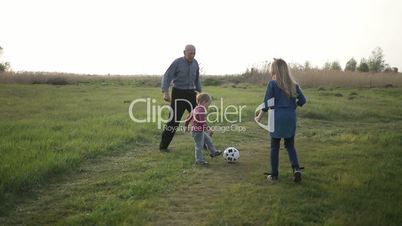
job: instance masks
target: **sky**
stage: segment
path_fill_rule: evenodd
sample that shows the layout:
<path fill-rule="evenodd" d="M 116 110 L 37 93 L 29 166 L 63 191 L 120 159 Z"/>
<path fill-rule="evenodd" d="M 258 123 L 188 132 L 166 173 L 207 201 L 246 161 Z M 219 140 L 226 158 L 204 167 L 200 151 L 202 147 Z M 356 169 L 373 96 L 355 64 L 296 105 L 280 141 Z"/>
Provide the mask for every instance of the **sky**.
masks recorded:
<path fill-rule="evenodd" d="M 386 63 L 402 70 L 402 1 L 396 0 L 252 0 L 202 0 L 196 1 L 186 0 L 95 0 L 0 0 L 0 46 L 4 49 L 0 61 L 8 61 L 14 71 L 36 71 L 65 72 L 91 74 L 114 74 L 131 75 L 135 74 L 162 75 L 174 59 L 182 56 L 185 44 L 194 44 L 197 49 L 196 59 L 200 64 L 202 74 L 235 74 L 244 72 L 249 67 L 280 57 L 291 63 L 303 63 L 309 60 L 312 65 L 321 67 L 327 61 L 339 61 L 342 67 L 352 56 L 359 62 L 362 57 L 368 58 L 374 48 L 382 47 Z"/>

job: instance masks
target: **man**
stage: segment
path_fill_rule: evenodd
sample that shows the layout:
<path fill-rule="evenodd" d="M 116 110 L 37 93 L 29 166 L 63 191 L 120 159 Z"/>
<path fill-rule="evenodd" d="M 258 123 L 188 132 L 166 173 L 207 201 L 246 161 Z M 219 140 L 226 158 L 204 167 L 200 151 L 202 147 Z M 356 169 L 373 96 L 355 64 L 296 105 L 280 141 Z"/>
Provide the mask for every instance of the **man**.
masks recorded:
<path fill-rule="evenodd" d="M 201 92 L 201 86 L 199 76 L 199 67 L 198 63 L 194 58 L 196 51 L 195 47 L 192 45 L 186 45 L 183 52 L 184 56 L 176 59 L 170 66 L 165 73 L 163 77 L 161 86 L 164 100 L 170 103 L 173 115 L 170 115 L 171 119 L 166 125 L 163 131 L 159 148 L 161 152 L 167 152 L 169 151 L 168 147 L 172 140 L 185 110 L 191 112 L 196 105 L 196 91 Z M 169 86 L 173 80 L 172 96 L 169 95 Z"/>

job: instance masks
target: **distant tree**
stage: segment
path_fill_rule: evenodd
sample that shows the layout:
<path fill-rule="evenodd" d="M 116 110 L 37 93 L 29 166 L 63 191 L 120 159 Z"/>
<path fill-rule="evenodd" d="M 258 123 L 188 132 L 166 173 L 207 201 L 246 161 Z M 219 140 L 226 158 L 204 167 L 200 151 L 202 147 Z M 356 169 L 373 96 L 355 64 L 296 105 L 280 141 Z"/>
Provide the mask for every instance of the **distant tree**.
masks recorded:
<path fill-rule="evenodd" d="M 369 66 L 366 59 L 364 58 L 362 58 L 360 62 L 358 68 L 357 66 L 357 71 L 362 72 L 369 72 Z"/>
<path fill-rule="evenodd" d="M 378 47 L 374 49 L 371 54 L 368 61 L 369 71 L 374 72 L 380 72 L 384 70 L 386 66 L 384 58 L 383 50 L 379 47 Z"/>
<path fill-rule="evenodd" d="M 352 72 L 356 70 L 357 63 L 355 59 L 353 58 L 352 58 L 346 63 L 345 70 L 346 71 L 352 71 Z"/>
<path fill-rule="evenodd" d="M 312 69 L 311 64 L 309 61 L 305 61 L 304 66 L 304 70 L 311 70 Z"/>
<path fill-rule="evenodd" d="M 398 73 L 398 68 L 396 67 L 390 67 L 388 64 L 384 70 L 384 72 L 389 73 Z"/>
<path fill-rule="evenodd" d="M 337 61 L 333 61 L 331 65 L 330 69 L 334 71 L 341 71 L 342 69 L 339 62 Z"/>
<path fill-rule="evenodd" d="M 6 66 L 1 62 L 0 63 L 0 72 L 2 72 L 6 70 Z M 3 50 L 3 49 L 0 45 L 0 57 L 1 57 Z"/>
<path fill-rule="evenodd" d="M 331 62 L 326 62 L 323 67 L 323 70 L 331 70 Z"/>
<path fill-rule="evenodd" d="M 10 63 L 8 62 L 4 62 L 6 63 L 0 63 L 0 72 L 4 72 L 10 70 L 11 66 L 10 68 Z"/>
<path fill-rule="evenodd" d="M 8 71 L 10 68 L 10 63 L 8 62 L 0 62 L 0 72 Z M 3 49 L 0 45 L 0 58 L 3 52 Z"/>
<path fill-rule="evenodd" d="M 393 71 L 393 69 L 392 68 L 388 66 L 389 67 L 386 67 L 383 71 L 383 72 L 388 73 L 392 73 Z"/>

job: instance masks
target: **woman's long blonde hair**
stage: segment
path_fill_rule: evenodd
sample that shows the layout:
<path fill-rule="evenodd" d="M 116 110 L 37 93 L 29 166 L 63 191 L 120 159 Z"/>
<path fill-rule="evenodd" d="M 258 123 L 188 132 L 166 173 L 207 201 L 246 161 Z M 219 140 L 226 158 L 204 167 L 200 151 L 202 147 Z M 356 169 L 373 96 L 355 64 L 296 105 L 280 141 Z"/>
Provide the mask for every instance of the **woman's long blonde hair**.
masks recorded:
<path fill-rule="evenodd" d="M 289 98 L 294 98 L 297 96 L 296 91 L 296 82 L 293 78 L 288 67 L 287 63 L 282 59 L 278 59 L 274 58 L 274 60 L 272 64 L 271 65 L 271 74 L 272 76 L 276 75 L 276 80 L 278 85 L 284 92 Z"/>

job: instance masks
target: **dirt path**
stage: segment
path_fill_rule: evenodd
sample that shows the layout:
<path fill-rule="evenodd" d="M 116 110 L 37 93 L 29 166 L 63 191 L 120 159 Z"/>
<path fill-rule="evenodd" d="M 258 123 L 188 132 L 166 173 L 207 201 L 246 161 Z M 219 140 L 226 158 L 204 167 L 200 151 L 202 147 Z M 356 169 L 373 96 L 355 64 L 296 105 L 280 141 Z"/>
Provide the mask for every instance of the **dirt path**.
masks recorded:
<path fill-rule="evenodd" d="M 211 160 L 209 167 L 195 167 L 189 170 L 187 178 L 177 188 L 174 192 L 162 195 L 163 204 L 157 210 L 158 218 L 150 224 L 161 225 L 202 225 L 206 223 L 202 221 L 206 216 L 223 214 L 214 212 L 211 207 L 217 204 L 230 191 L 231 187 L 235 186 L 250 180 L 250 178 L 261 177 L 261 183 L 265 183 L 263 176 L 264 160 L 268 157 L 262 152 L 252 148 L 246 149 L 244 145 L 241 152 L 241 158 L 239 162 L 235 164 L 229 164 L 220 158 Z M 255 162 L 256 158 L 263 161 Z"/>

